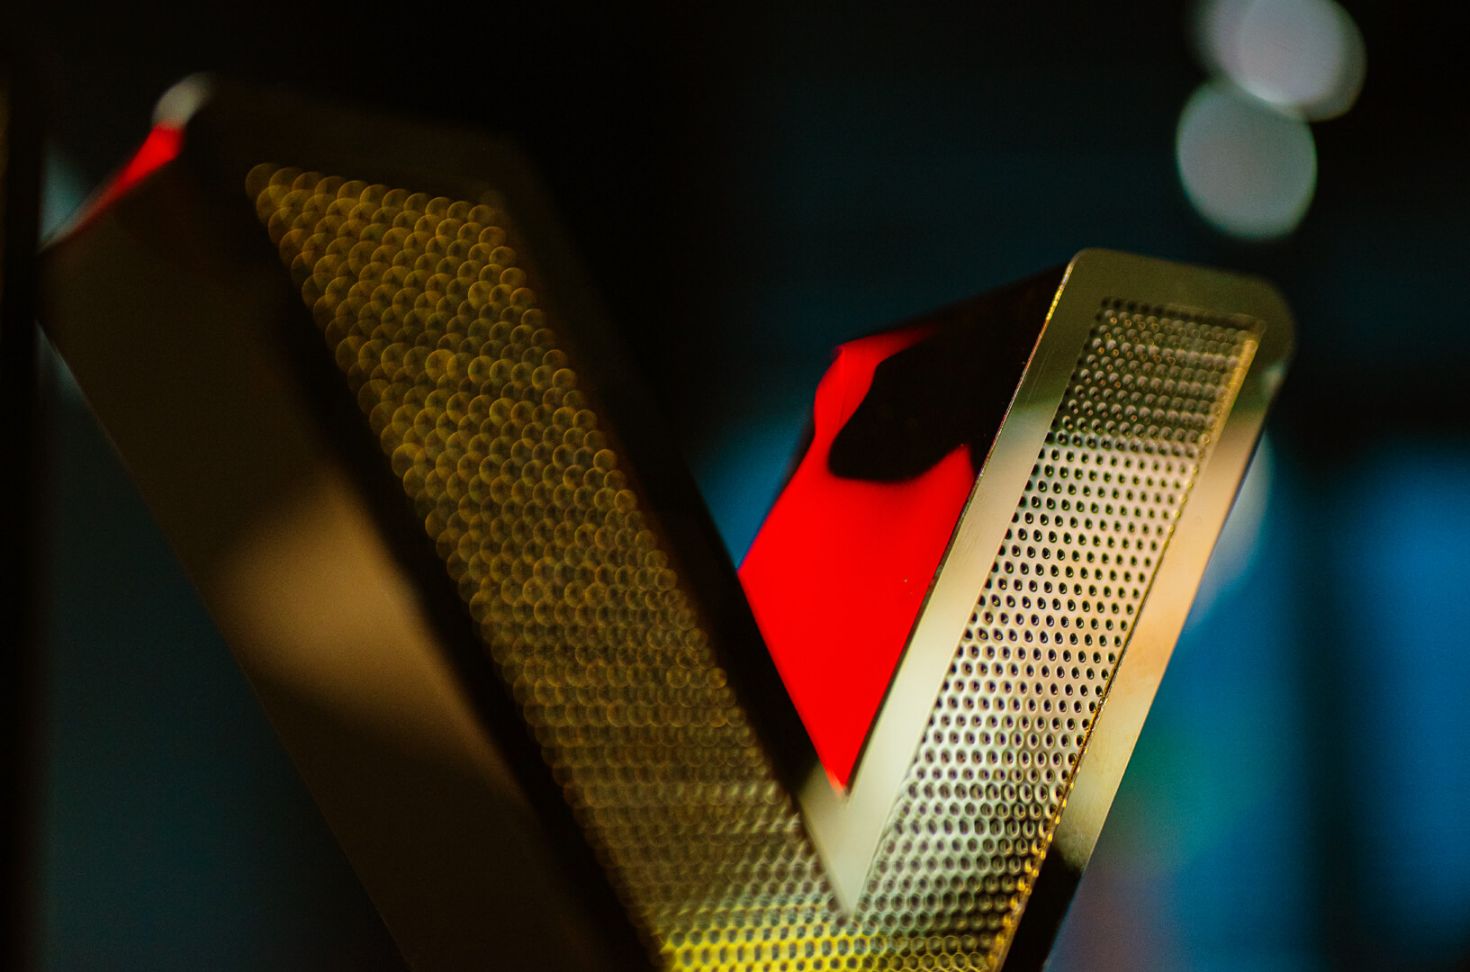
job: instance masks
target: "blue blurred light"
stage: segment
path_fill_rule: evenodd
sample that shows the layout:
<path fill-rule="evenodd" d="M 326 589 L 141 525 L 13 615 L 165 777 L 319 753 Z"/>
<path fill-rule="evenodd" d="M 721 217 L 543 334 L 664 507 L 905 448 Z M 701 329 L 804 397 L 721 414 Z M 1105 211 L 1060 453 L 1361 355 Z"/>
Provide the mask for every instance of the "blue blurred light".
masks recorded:
<path fill-rule="evenodd" d="M 806 421 L 805 411 L 741 424 L 730 431 L 707 452 L 692 461 L 693 472 L 732 560 L 739 564 L 781 488 Z"/>
<path fill-rule="evenodd" d="M 1298 574 L 1302 500 L 1285 464 L 1258 457 L 1205 576 L 1203 598 L 1195 605 L 1162 683 L 1051 965 L 1057 972 L 1127 970 L 1311 969 L 1312 878 L 1301 850 L 1301 835 L 1310 824 L 1305 715 L 1298 701 L 1305 690 L 1293 650 L 1300 604 L 1292 594 Z M 1134 930 L 1112 960 L 1099 961 L 1097 945 L 1117 937 L 1120 926 Z"/>
<path fill-rule="evenodd" d="M 1373 891 L 1372 915 L 1384 924 L 1382 935 L 1429 959 L 1452 955 L 1470 928 L 1470 834 L 1462 810 L 1470 795 L 1470 723 L 1465 716 L 1470 684 L 1470 453 L 1399 450 L 1378 454 L 1359 469 L 1336 512 L 1346 528 L 1337 535 L 1334 561 L 1341 578 L 1341 600 L 1349 644 L 1321 647 L 1322 663 L 1352 666 L 1341 682 L 1354 692 L 1343 707 L 1352 713 L 1342 742 L 1354 755 L 1358 781 L 1352 793 L 1363 843 L 1361 885 Z"/>

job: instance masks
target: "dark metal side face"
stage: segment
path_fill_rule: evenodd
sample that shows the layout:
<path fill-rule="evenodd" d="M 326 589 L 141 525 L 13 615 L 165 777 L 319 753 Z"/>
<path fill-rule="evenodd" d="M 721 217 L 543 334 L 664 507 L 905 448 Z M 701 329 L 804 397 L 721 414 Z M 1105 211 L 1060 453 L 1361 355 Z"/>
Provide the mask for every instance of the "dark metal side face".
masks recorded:
<path fill-rule="evenodd" d="M 475 914 L 496 849 L 462 811 L 506 791 L 495 826 L 525 829 L 533 813 L 586 856 L 539 850 L 520 864 L 568 872 L 593 860 L 618 917 L 581 922 L 599 903 L 542 874 L 540 892 L 606 958 L 625 922 L 653 963 L 672 968 L 1018 967 L 1038 963 L 1097 831 L 1255 437 L 1287 349 L 1290 319 L 1271 289 L 1254 281 L 1112 253 L 1083 253 L 1042 301 L 1026 363 L 1005 398 L 957 523 L 923 599 L 847 789 L 834 788 L 792 706 L 713 530 L 532 188 L 504 149 L 468 136 L 400 129 L 305 105 L 226 92 L 187 123 L 181 157 L 57 249 L 52 278 L 93 293 L 58 297 L 51 314 L 61 347 L 137 475 L 406 952 L 428 966 L 454 966 L 444 936 L 489 939 L 495 911 L 434 925 L 426 910 Z M 464 856 L 425 840 L 437 805 L 402 780 L 428 766 L 451 767 L 462 803 L 440 807 Z M 341 770 L 374 749 L 357 734 L 328 732 L 304 712 L 342 712 L 400 758 L 382 775 Z M 251 471 L 263 488 L 188 492 L 212 462 Z M 500 929 L 501 941 L 559 935 L 542 920 Z M 871 476 L 871 450 L 834 450 L 837 466 Z M 121 369 L 130 329 L 151 354 Z M 830 624 L 862 623 L 859 603 Z M 188 253 L 204 235 L 229 238 Z"/>

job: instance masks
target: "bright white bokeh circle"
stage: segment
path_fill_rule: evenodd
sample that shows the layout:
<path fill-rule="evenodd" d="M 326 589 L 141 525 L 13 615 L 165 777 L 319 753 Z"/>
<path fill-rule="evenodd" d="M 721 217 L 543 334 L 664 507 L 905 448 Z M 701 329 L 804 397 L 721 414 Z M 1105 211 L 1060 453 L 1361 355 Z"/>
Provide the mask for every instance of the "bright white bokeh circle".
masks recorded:
<path fill-rule="evenodd" d="M 1244 91 L 1282 111 L 1315 121 L 1337 116 L 1351 108 L 1363 86 L 1366 70 L 1366 55 L 1361 34 L 1351 16 L 1332 0 L 1205 0 L 1197 9 L 1195 28 L 1201 54 L 1208 65 Z"/>
<path fill-rule="evenodd" d="M 1310 128 L 1305 122 L 1278 113 L 1227 86 L 1214 82 L 1202 85 L 1189 100 L 1181 114 L 1176 137 L 1176 156 L 1182 184 L 1195 209 L 1210 223 L 1222 231 L 1242 239 L 1265 240 L 1287 235 L 1300 223 L 1310 204 L 1316 184 L 1316 151 Z"/>

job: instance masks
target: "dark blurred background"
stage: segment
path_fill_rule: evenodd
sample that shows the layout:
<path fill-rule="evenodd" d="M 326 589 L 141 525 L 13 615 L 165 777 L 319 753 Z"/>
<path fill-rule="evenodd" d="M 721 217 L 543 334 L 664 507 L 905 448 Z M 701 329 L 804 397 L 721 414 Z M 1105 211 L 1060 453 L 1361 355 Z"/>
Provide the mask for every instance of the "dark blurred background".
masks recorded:
<path fill-rule="evenodd" d="M 142 140 L 157 96 L 182 76 L 203 69 L 517 135 L 541 169 L 614 317 L 627 332 L 738 560 L 776 488 L 830 347 L 846 338 L 1061 262 L 1082 246 L 1101 245 L 1266 274 L 1285 291 L 1299 318 L 1299 354 L 1058 947 L 1057 970 L 1458 969 L 1470 952 L 1470 461 L 1470 324 L 1465 307 L 1468 6 L 1316 0 L 1225 0 L 1208 4 L 852 4 L 819 8 L 753 0 L 715 12 L 681 6 L 482 3 L 466 9 L 281 4 L 177 6 L 164 13 L 59 0 L 34 11 L 33 35 L 48 123 L 45 222 L 55 228 Z M 45 703 L 43 966 L 48 969 L 396 968 L 401 962 L 179 568 L 61 365 L 51 363 Z"/>

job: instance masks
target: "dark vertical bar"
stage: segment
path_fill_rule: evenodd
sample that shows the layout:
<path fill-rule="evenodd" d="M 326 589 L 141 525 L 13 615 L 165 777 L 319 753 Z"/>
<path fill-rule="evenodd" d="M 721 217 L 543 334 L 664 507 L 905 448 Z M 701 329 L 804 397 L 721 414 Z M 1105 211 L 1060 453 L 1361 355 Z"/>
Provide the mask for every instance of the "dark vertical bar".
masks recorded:
<path fill-rule="evenodd" d="M 1303 847 L 1317 894 L 1307 914 L 1314 928 L 1313 950 L 1334 968 L 1389 968 L 1397 965 L 1363 906 L 1360 854 L 1363 846 L 1362 822 L 1354 818 L 1362 805 L 1354 790 L 1363 775 L 1355 763 L 1353 698 L 1361 672 L 1351 618 L 1354 606 L 1345 602 L 1341 572 L 1336 569 L 1340 546 L 1337 540 L 1345 512 L 1338 494 L 1343 472 L 1350 464 L 1353 454 L 1343 447 L 1314 449 L 1304 445 L 1297 451 L 1310 457 L 1302 466 L 1307 515 L 1298 537 L 1298 600 L 1304 607 L 1296 622 L 1300 633 L 1299 678 L 1310 689 L 1304 699 L 1308 716 L 1308 801 L 1315 810 Z"/>
<path fill-rule="evenodd" d="M 3 870 L 9 902 L 0 943 L 0 965 L 8 969 L 27 970 L 35 965 L 36 799 L 38 768 L 37 698 L 38 658 L 36 603 L 40 590 L 37 566 L 40 456 L 36 329 L 34 317 L 35 259 L 38 235 L 39 156 L 34 87 L 30 82 L 15 6 L 3 18 L 0 58 L 0 240 L 0 410 L 6 430 L 0 469 L 9 499 L 0 506 L 0 696 L 0 718 L 4 718 L 5 788 L 0 804 L 0 829 L 3 833 Z"/>

